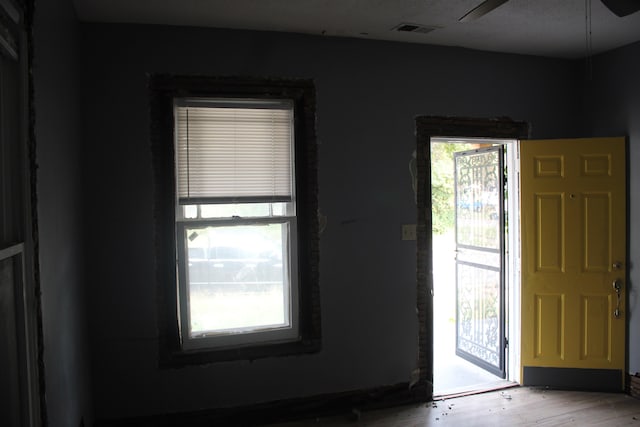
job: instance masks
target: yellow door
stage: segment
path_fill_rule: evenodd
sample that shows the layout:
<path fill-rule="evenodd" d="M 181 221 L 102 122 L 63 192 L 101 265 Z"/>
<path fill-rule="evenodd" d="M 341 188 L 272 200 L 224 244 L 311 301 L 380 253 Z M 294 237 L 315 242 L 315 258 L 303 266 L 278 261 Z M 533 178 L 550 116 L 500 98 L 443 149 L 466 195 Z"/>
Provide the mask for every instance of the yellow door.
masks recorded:
<path fill-rule="evenodd" d="M 597 138 L 591 139 L 521 141 L 522 299 L 522 337 L 521 360 L 523 384 L 601 390 L 622 390 L 624 386 L 625 346 L 626 232 L 626 147 L 624 138 Z"/>

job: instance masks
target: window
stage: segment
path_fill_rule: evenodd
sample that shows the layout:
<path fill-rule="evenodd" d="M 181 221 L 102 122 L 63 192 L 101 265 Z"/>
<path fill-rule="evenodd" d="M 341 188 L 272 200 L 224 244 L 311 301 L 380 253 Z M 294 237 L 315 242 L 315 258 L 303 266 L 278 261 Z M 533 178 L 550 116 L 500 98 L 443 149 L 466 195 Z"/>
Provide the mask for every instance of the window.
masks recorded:
<path fill-rule="evenodd" d="M 156 224 L 161 364 L 204 363 L 211 361 L 261 357 L 317 351 L 320 343 L 318 267 L 317 185 L 314 98 L 313 84 L 308 81 L 268 80 L 264 81 L 154 75 L 151 79 L 151 134 L 156 183 Z"/>
<path fill-rule="evenodd" d="M 294 177 L 293 105 L 291 100 L 231 99 L 186 98 L 174 100 L 177 184 L 177 230 L 180 312 L 183 348 L 213 347 L 297 338 L 297 258 L 291 254 L 296 252 L 296 207 Z"/>

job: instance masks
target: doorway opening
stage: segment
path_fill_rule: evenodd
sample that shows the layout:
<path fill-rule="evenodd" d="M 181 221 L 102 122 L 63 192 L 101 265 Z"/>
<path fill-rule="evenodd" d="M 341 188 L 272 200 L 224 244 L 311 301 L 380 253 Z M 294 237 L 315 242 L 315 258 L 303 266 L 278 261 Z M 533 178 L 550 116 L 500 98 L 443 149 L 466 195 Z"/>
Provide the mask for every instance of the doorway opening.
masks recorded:
<path fill-rule="evenodd" d="M 430 141 L 431 175 L 433 298 L 433 396 L 446 396 L 484 391 L 509 386 L 519 381 L 519 303 L 519 233 L 518 141 L 509 139 L 431 137 Z"/>

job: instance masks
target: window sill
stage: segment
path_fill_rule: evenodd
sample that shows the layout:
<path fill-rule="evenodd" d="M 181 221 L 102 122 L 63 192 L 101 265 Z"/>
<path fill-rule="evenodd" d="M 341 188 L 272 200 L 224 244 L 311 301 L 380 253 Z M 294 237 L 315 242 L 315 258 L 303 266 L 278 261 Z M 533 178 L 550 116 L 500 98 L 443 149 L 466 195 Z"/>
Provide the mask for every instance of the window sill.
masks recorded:
<path fill-rule="evenodd" d="M 256 359 L 289 356 L 316 353 L 320 351 L 321 347 L 321 343 L 320 339 L 313 339 L 311 340 L 300 340 L 296 341 L 255 345 L 232 348 L 216 349 L 180 350 L 161 352 L 159 363 L 160 368 L 179 368 L 192 365 L 202 365 L 222 362 L 247 360 L 252 361 Z"/>

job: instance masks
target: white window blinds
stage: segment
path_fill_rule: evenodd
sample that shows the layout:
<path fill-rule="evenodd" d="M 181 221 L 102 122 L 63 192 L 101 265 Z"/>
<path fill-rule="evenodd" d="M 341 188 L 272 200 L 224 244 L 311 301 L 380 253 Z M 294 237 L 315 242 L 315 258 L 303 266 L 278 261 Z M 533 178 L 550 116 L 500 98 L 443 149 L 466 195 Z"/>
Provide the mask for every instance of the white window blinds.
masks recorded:
<path fill-rule="evenodd" d="M 175 123 L 178 199 L 181 204 L 229 203 L 244 202 L 283 202 L 292 200 L 293 186 L 293 105 L 289 100 L 183 99 L 175 102 Z"/>

